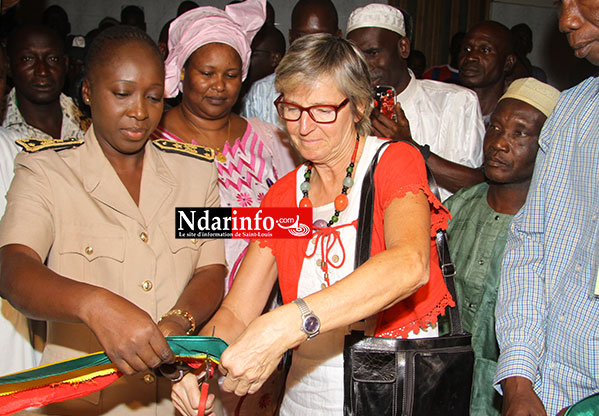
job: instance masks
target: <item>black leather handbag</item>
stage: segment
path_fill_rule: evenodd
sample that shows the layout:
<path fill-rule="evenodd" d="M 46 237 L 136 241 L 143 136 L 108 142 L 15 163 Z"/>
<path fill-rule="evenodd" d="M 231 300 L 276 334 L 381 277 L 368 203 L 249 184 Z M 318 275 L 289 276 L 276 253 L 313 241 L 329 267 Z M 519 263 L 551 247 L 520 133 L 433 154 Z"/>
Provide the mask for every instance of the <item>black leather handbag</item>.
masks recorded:
<path fill-rule="evenodd" d="M 450 334 L 436 338 L 402 339 L 365 337 L 363 332 L 353 332 L 345 338 L 344 359 L 344 416 L 397 416 L 460 416 L 469 414 L 474 358 L 474 353 L 471 346 L 471 335 L 463 330 L 459 314 L 454 284 L 455 267 L 450 259 L 446 236 L 444 230 L 437 230 L 436 242 L 442 272 L 449 291 L 457 306 L 449 309 Z M 374 194 L 374 174 L 380 151 L 391 142 L 385 142 L 378 151 L 370 166 L 363 183 L 357 233 L 355 268 L 365 262 L 370 256 Z M 430 171 L 427 166 L 429 186 L 438 197 L 438 188 Z"/>

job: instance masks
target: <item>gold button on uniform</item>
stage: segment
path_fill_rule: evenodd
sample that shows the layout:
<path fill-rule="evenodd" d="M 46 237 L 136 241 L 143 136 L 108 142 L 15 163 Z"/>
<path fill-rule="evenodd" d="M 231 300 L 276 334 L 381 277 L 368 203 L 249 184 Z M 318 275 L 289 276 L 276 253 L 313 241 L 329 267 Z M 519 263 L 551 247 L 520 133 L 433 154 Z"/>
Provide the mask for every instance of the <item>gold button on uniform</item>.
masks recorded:
<path fill-rule="evenodd" d="M 147 242 L 148 240 L 148 236 L 146 232 L 142 232 L 140 235 L 140 238 L 143 242 Z"/>
<path fill-rule="evenodd" d="M 146 280 L 142 282 L 142 289 L 147 292 L 148 291 L 150 291 L 153 287 L 152 281 Z"/>
<path fill-rule="evenodd" d="M 91 246 L 87 246 L 85 249 L 85 253 L 88 255 L 92 255 L 94 251 L 92 247 Z"/>
<path fill-rule="evenodd" d="M 153 374 L 149 374 L 149 373 L 145 375 L 143 379 L 146 384 L 150 384 L 154 383 L 155 379 L 155 376 Z"/>
<path fill-rule="evenodd" d="M 337 263 L 339 260 L 339 256 L 337 255 L 333 255 L 332 259 L 333 261 L 333 262 Z"/>

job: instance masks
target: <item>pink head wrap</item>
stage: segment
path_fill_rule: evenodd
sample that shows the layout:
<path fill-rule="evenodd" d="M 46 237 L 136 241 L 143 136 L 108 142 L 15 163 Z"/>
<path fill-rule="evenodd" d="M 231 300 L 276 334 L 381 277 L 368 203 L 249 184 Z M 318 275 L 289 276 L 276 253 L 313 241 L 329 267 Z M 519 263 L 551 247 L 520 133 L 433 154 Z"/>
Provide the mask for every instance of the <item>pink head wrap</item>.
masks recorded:
<path fill-rule="evenodd" d="M 180 76 L 183 66 L 189 57 L 199 48 L 210 43 L 222 43 L 230 46 L 238 52 L 242 62 L 242 79 L 245 80 L 248 72 L 251 54 L 251 41 L 264 23 L 266 15 L 265 8 L 266 0 L 246 0 L 242 2 L 226 6 L 224 11 L 210 6 L 195 8 L 183 14 L 171 23 L 169 31 L 169 54 L 165 63 L 165 92 L 167 98 L 176 96 L 182 89 Z"/>

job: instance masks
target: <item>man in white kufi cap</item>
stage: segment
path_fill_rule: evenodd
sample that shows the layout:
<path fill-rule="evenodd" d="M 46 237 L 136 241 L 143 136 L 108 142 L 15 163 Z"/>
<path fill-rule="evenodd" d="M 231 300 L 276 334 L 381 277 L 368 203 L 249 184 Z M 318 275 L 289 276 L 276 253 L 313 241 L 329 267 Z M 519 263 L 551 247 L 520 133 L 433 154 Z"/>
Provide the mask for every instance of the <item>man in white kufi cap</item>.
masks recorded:
<path fill-rule="evenodd" d="M 391 85 L 397 93 L 394 120 L 375 110 L 372 115 L 373 133 L 379 136 L 408 140 L 418 146 L 441 187 L 441 198 L 445 199 L 461 188 L 482 182 L 485 178 L 479 168 L 482 162 L 482 140 L 484 128 L 477 98 L 473 92 L 459 86 L 427 80 L 417 80 L 407 66 L 407 59 L 410 53 L 411 20 L 408 14 L 389 5 L 374 3 L 352 11 L 347 23 L 347 38 L 355 42 L 365 55 L 370 68 L 373 85 Z"/>
<path fill-rule="evenodd" d="M 490 125 L 485 135 L 483 148 L 484 156 L 483 170 L 487 181 L 459 191 L 444 203 L 453 216 L 447 231 L 450 239 L 450 253 L 458 271 L 455 279 L 459 308 L 465 330 L 472 333 L 472 344 L 475 356 L 473 387 L 469 414 L 479 416 L 501 416 L 502 398 L 494 388 L 493 383 L 499 351 L 496 339 L 494 314 L 501 271 L 501 261 L 505 247 L 510 221 L 524 204 L 527 196 L 539 147 L 538 138 L 545 121 L 557 103 L 560 91 L 533 78 L 515 80 L 499 101 L 490 118 Z"/>

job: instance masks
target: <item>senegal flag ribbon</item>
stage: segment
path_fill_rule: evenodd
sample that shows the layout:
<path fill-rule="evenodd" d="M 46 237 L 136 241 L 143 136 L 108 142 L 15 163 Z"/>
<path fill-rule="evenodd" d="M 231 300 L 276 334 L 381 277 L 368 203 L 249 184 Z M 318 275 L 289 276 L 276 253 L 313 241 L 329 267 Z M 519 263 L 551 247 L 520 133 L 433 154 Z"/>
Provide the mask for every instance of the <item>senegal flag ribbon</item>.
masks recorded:
<path fill-rule="evenodd" d="M 103 351 L 92 354 L 0 377 L 0 415 L 7 415 L 31 407 L 39 407 L 52 403 L 84 396 L 102 389 L 118 379 L 121 374 Z M 174 336 L 166 339 L 177 360 L 186 362 L 193 367 L 197 367 L 207 359 L 216 364 L 220 363 L 220 357 L 227 345 L 222 339 L 214 337 Z"/>

